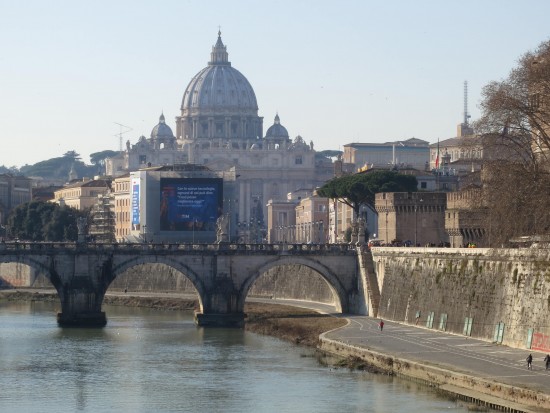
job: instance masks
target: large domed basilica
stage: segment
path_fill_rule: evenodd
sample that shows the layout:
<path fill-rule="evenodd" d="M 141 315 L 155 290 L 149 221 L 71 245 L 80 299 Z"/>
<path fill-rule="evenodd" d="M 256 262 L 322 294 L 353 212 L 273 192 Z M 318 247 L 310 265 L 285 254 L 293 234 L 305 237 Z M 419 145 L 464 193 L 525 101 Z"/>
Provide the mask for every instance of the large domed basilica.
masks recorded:
<path fill-rule="evenodd" d="M 181 116 L 177 117 L 177 135 L 187 140 L 220 138 L 234 141 L 253 140 L 262 137 L 262 119 L 258 115 L 258 107 L 254 90 L 244 75 L 230 65 L 226 48 L 221 39 L 221 33 L 219 32 L 217 41 L 211 52 L 211 59 L 207 66 L 194 76 L 184 92 L 181 108 Z"/>
<path fill-rule="evenodd" d="M 308 145 L 300 135 L 291 141 L 287 129 L 282 125 L 278 114 L 263 136 L 263 118 L 258 115 L 258 103 L 252 86 L 245 76 L 231 65 L 226 47 L 218 31 L 218 38 L 212 49 L 208 65 L 197 73 L 191 80 L 183 93 L 180 116 L 176 117 L 176 132 L 175 136 L 162 115 L 148 138 L 141 136 L 135 144 L 126 143 L 126 150 L 118 156 L 107 160 L 107 175 L 117 176 L 149 166 L 185 164 L 197 164 L 215 171 L 233 171 L 237 177 L 234 199 L 229 200 L 233 222 L 248 222 L 252 219 L 265 220 L 268 200 L 284 200 L 290 192 L 302 189 L 312 190 L 331 178 L 333 172 L 330 160 L 320 157 L 316 160 L 312 141 Z"/>

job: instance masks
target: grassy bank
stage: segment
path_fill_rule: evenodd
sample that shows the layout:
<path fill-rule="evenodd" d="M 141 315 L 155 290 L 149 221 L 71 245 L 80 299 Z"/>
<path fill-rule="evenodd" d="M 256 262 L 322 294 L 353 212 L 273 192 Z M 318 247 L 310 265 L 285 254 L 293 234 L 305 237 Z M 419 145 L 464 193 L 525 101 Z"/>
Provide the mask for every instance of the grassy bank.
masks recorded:
<path fill-rule="evenodd" d="M 260 334 L 273 336 L 296 344 L 313 347 L 317 347 L 319 335 L 324 332 L 345 325 L 347 320 L 318 313 L 312 310 L 285 305 L 256 303 L 245 303 L 245 311 L 246 315 L 245 330 Z M 168 297 L 139 296 L 130 293 L 122 295 L 107 295 L 104 300 L 105 305 L 116 305 L 132 307 L 142 307 L 163 310 L 191 311 L 199 306 L 196 300 Z M 0 299 L 4 299 L 16 301 L 41 301 L 60 302 L 56 293 L 29 292 L 20 290 L 6 290 L 0 292 Z"/>

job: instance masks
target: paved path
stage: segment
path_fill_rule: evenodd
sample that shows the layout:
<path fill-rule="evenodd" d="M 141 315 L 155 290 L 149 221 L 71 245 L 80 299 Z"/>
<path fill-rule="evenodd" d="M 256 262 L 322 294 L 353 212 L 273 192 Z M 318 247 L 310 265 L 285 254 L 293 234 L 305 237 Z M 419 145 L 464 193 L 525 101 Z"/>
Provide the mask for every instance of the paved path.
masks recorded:
<path fill-rule="evenodd" d="M 382 333 L 378 328 L 378 320 L 367 317 L 345 315 L 351 321 L 348 326 L 329 333 L 326 337 L 397 357 L 413 361 L 426 363 L 447 369 L 511 385 L 540 391 L 550 395 L 550 370 L 545 370 L 543 358 L 546 354 L 538 352 L 531 352 L 533 356 L 533 370 L 527 370 L 525 358 L 531 351 L 511 348 L 459 335 L 446 333 L 430 329 L 386 321 Z"/>
<path fill-rule="evenodd" d="M 406 360 L 430 365 L 475 377 L 550 394 L 550 370 L 545 370 L 544 361 L 545 353 L 513 348 L 463 336 L 417 326 L 402 324 L 384 320 L 384 327 L 382 333 L 378 327 L 379 320 L 364 316 L 344 315 L 335 313 L 334 307 L 325 304 L 291 300 L 273 300 L 277 302 L 309 308 L 338 317 L 350 319 L 349 325 L 326 334 L 325 337 L 358 347 L 362 347 L 383 354 Z M 527 371 L 526 358 L 530 352 L 533 356 L 533 369 Z M 529 411 L 542 411 L 535 408 L 525 408 Z M 550 411 L 550 405 L 544 411 Z M 514 403 L 507 403 L 511 405 L 520 406 Z M 489 397 L 480 394 L 484 399 Z"/>

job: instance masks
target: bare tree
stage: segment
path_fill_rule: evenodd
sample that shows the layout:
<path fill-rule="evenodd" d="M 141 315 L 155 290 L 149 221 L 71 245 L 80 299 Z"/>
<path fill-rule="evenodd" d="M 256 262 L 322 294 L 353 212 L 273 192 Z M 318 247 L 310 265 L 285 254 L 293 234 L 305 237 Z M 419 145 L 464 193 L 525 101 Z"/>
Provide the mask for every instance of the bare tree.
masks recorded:
<path fill-rule="evenodd" d="M 550 40 L 541 44 L 536 51 L 527 53 L 519 59 L 517 67 L 512 70 L 505 80 L 490 83 L 483 88 L 481 105 L 482 117 L 474 124 L 483 141 L 485 162 L 483 168 L 483 185 L 484 203 L 488 209 L 487 237 L 492 245 L 501 245 L 514 236 L 544 234 L 550 232 L 550 63 Z M 490 154 L 485 158 L 485 151 Z"/>

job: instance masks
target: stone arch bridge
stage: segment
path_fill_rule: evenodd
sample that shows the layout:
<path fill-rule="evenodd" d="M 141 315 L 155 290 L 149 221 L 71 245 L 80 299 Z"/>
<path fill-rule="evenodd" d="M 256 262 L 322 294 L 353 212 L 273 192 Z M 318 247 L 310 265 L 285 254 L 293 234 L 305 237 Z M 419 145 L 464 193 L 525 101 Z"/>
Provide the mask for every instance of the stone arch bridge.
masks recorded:
<path fill-rule="evenodd" d="M 238 244 L 107 244 L 52 243 L 2 243 L 0 247 L 0 262 L 26 264 L 48 278 L 58 292 L 61 304 L 61 311 L 58 315 L 59 325 L 102 326 L 106 324 L 106 317 L 101 308 L 106 291 L 113 280 L 132 266 L 153 263 L 162 263 L 179 271 L 189 278 L 198 292 L 200 309 L 196 311 L 196 323 L 202 325 L 242 326 L 244 322 L 244 303 L 249 289 L 262 274 L 275 266 L 297 264 L 309 267 L 321 275 L 330 287 L 335 297 L 338 310 L 344 313 L 372 314 L 375 300 L 368 298 L 378 291 L 378 285 L 367 288 L 367 280 L 361 275 L 365 259 L 358 260 L 358 249 L 345 245 Z"/>

